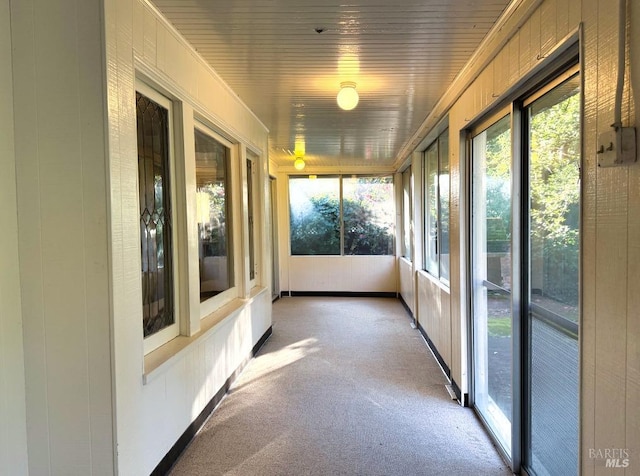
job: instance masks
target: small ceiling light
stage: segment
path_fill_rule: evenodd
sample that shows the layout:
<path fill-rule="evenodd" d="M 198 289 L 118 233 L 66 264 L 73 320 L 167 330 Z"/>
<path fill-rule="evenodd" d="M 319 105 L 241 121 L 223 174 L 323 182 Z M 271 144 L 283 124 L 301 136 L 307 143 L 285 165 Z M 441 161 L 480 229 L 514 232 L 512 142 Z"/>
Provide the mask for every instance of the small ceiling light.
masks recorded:
<path fill-rule="evenodd" d="M 294 162 L 294 166 L 296 170 L 302 170 L 304 169 L 306 164 L 305 163 L 302 157 L 297 157 Z"/>
<path fill-rule="evenodd" d="M 359 101 L 359 96 L 356 90 L 356 83 L 348 81 L 340 83 L 341 88 L 337 96 L 337 103 L 341 109 L 346 110 L 350 110 L 354 109 L 357 105 Z"/>

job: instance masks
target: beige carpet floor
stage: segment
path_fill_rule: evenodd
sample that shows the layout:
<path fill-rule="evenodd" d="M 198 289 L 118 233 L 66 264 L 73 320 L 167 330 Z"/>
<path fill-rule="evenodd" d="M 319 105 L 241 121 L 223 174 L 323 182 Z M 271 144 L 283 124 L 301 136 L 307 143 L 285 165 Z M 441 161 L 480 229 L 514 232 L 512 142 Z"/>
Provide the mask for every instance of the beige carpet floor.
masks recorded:
<path fill-rule="evenodd" d="M 412 328 L 407 313 L 397 299 L 380 298 L 292 297 L 275 301 L 273 311 L 273 334 L 239 377 L 232 388 L 172 469 L 171 476 L 224 475 L 254 476 L 291 475 L 390 475 L 511 475 L 472 410 L 460 406 L 450 398 L 445 388 L 446 380 L 418 331 Z"/>

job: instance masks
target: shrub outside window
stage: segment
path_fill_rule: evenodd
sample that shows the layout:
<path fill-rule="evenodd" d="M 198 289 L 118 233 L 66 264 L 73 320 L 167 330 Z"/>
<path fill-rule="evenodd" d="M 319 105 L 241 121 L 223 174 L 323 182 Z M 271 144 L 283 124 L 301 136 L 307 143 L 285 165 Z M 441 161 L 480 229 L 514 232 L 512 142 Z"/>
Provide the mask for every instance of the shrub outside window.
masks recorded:
<path fill-rule="evenodd" d="M 393 193 L 393 180 L 391 176 L 385 177 L 361 177 L 343 178 L 343 196 L 344 246 L 343 251 L 345 255 L 394 255 L 394 223 L 395 219 Z"/>
<path fill-rule="evenodd" d="M 302 177 L 292 177 L 289 181 L 291 255 L 340 255 L 340 177 L 320 177 L 313 179 Z"/>
<path fill-rule="evenodd" d="M 291 255 L 394 255 L 394 229 L 395 213 L 392 177 L 354 177 L 319 177 L 314 179 L 305 177 L 291 177 L 289 182 Z"/>

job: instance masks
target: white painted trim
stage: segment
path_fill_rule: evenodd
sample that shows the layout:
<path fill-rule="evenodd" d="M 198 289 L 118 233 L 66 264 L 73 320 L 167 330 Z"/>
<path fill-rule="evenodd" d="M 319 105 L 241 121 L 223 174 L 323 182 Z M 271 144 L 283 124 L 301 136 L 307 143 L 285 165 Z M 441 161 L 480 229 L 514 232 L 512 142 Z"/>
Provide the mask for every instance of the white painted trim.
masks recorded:
<path fill-rule="evenodd" d="M 237 95 L 232 89 L 204 59 L 200 55 L 194 48 L 175 28 L 149 0 L 138 0 L 143 3 L 145 7 L 150 9 L 155 15 L 157 20 L 161 22 L 180 42 L 198 61 L 215 79 L 218 82 L 234 97 L 238 104 L 242 106 L 264 129 L 267 134 L 269 130 L 255 114 Z"/>
<path fill-rule="evenodd" d="M 238 153 L 237 146 L 218 134 L 212 129 L 205 124 L 194 118 L 194 133 L 196 129 L 228 148 L 230 152 L 229 158 L 230 162 L 227 170 L 230 175 L 227 182 L 230 189 L 227 192 L 227 198 L 230 202 L 226 210 L 232 215 L 226 218 L 232 225 L 230 241 L 227 245 L 228 254 L 227 257 L 231 260 L 233 269 L 233 274 L 231 286 L 227 289 L 216 295 L 200 303 L 199 309 L 200 319 L 203 319 L 210 315 L 220 308 L 239 296 L 239 282 L 241 279 L 237 272 L 238 268 L 238 259 L 241 255 L 236 252 L 238 247 L 234 244 L 238 239 L 238 227 L 236 221 L 238 221 L 235 211 L 236 208 L 234 204 L 238 199 L 238 195 L 241 195 L 236 188 L 233 180 L 235 165 L 238 161 Z M 197 255 L 197 249 L 198 248 L 189 250 Z M 193 159 L 195 164 L 195 155 Z"/>
<path fill-rule="evenodd" d="M 160 87 L 159 90 L 175 100 L 183 100 L 189 103 L 195 112 L 198 121 L 206 124 L 210 124 L 212 129 L 219 131 L 220 134 L 235 143 L 241 142 L 245 144 L 253 150 L 259 153 L 262 149 L 256 144 L 245 134 L 233 127 L 221 117 L 209 110 L 195 97 L 173 79 L 152 66 L 148 65 L 144 59 L 134 53 L 134 65 L 136 72 L 136 76 L 144 81 L 160 85 L 165 85 L 169 88 Z M 259 122 L 264 128 L 268 134 L 268 129 L 260 122 Z M 198 56 L 196 56 L 199 61 L 204 61 Z M 206 68 L 213 71 L 210 67 Z"/>
<path fill-rule="evenodd" d="M 259 244 L 262 242 L 261 237 L 261 228 L 256 225 L 263 223 L 261 210 L 262 196 L 259 185 L 261 178 L 259 171 L 259 157 L 245 148 L 244 158 L 243 163 L 246 171 L 246 160 L 252 161 L 252 172 L 253 176 L 251 179 L 252 191 L 251 189 L 253 218 L 253 235 L 254 241 L 253 246 L 254 268 L 254 278 L 250 279 L 251 271 L 249 268 L 248 273 L 249 291 L 257 286 L 260 280 L 262 264 L 262 255 Z M 251 260 L 248 258 L 246 263 L 248 267 L 251 265 Z M 248 213 L 247 214 L 247 232 L 249 232 Z M 248 195 L 247 196 L 247 213 L 249 208 Z M 245 182 L 248 188 L 248 176 Z"/>
<path fill-rule="evenodd" d="M 214 334 L 226 323 L 238 316 L 240 312 L 247 308 L 263 293 L 267 293 L 267 288 L 256 288 L 254 293 L 247 299 L 235 299 L 229 302 L 202 320 L 202 327 L 200 331 L 191 336 L 180 336 L 172 341 L 169 345 L 166 345 L 150 353 L 145 356 L 145 372 L 143 375 L 143 385 L 146 385 L 164 374 L 176 363 L 182 360 L 185 354 L 189 352 L 191 348 Z"/>
<path fill-rule="evenodd" d="M 170 191 L 172 213 L 171 220 L 173 224 L 172 229 L 172 261 L 174 306 L 173 311 L 174 323 L 149 336 L 144 339 L 144 353 L 147 354 L 166 343 L 180 334 L 181 311 L 181 300 L 180 285 L 181 281 L 179 243 L 182 233 L 177 224 L 176 218 L 180 209 L 180 202 L 177 198 L 177 188 L 175 155 L 176 144 L 174 122 L 174 111 L 173 102 L 146 83 L 140 80 L 135 81 L 135 90 L 166 109 L 168 120 L 168 140 Z M 136 176 L 137 190 L 140 191 L 140 184 Z M 137 237 L 139 245 L 141 237 Z M 138 201 L 138 211 L 140 206 Z M 142 275 L 139 280 L 142 281 Z M 141 270 L 141 263 L 139 269 Z"/>

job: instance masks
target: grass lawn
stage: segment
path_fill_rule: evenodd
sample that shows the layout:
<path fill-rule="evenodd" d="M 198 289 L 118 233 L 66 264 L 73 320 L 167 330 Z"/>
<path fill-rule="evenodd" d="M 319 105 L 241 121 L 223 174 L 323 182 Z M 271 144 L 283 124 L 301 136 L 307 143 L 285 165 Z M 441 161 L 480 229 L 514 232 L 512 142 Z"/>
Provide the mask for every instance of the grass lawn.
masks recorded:
<path fill-rule="evenodd" d="M 507 337 L 511 336 L 511 317 L 493 317 L 489 316 L 487 322 L 488 332 L 490 336 L 499 337 Z"/>

